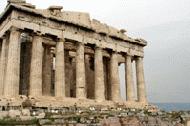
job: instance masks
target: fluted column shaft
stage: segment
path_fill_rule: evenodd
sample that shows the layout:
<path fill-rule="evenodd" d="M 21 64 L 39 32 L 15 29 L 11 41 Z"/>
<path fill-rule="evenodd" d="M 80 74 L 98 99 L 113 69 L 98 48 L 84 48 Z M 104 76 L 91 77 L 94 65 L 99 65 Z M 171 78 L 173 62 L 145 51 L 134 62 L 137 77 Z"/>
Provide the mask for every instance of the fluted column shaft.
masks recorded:
<path fill-rule="evenodd" d="M 86 89 L 85 85 L 86 87 L 85 74 L 85 69 L 84 54 L 84 44 L 80 43 L 78 43 L 76 53 L 76 97 L 79 98 L 86 98 Z"/>
<path fill-rule="evenodd" d="M 120 101 L 121 99 L 120 92 L 120 88 L 119 75 L 118 64 L 118 60 L 117 53 L 115 52 L 113 52 L 111 56 L 110 67 L 110 74 L 111 78 L 110 76 L 111 82 L 111 97 L 113 101 Z"/>
<path fill-rule="evenodd" d="M 0 38 L 0 55 L 1 57 L 2 46 L 3 40 L 4 39 Z"/>
<path fill-rule="evenodd" d="M 127 101 L 134 101 L 134 85 L 132 67 L 132 63 L 131 56 L 127 55 L 126 54 L 125 63 L 125 75 L 126 89 L 126 93 Z"/>
<path fill-rule="evenodd" d="M 5 37 L 4 37 L 2 41 L 1 49 L 0 62 L 0 96 L 2 96 L 4 91 L 4 81 L 5 73 L 6 59 L 6 46 L 7 42 L 6 44 L 7 40 Z"/>
<path fill-rule="evenodd" d="M 56 47 L 56 52 L 55 67 L 55 96 L 58 97 L 65 97 L 65 67 L 64 52 L 64 40 L 63 40 L 59 42 L 57 42 Z"/>
<path fill-rule="evenodd" d="M 52 75 L 52 60 L 51 47 L 49 46 L 44 46 L 43 61 L 43 66 L 42 70 L 43 68 L 42 75 L 42 79 L 43 77 L 42 84 L 42 95 L 45 96 L 51 96 L 51 91 Z"/>
<path fill-rule="evenodd" d="M 136 60 L 136 71 L 137 85 L 137 91 L 138 101 L 141 102 L 145 103 L 147 102 L 145 85 L 144 74 L 143 62 L 143 58 L 141 57 L 137 57 Z"/>
<path fill-rule="evenodd" d="M 30 96 L 34 96 L 38 97 L 42 96 L 42 66 L 43 52 L 44 50 L 42 44 L 43 38 L 39 35 L 40 36 L 36 35 L 33 37 L 32 48 L 32 56 L 31 61 L 30 78 L 30 89 L 29 94 Z"/>
<path fill-rule="evenodd" d="M 20 70 L 20 49 L 21 45 L 20 40 L 20 32 L 15 28 L 11 28 L 9 42 L 7 64 L 5 79 L 4 92 L 5 97 L 15 97 L 19 95 L 19 86 Z"/>
<path fill-rule="evenodd" d="M 104 76 L 103 62 L 102 49 L 100 48 L 96 48 L 95 51 L 95 99 L 100 101 L 105 100 L 105 91 Z"/>

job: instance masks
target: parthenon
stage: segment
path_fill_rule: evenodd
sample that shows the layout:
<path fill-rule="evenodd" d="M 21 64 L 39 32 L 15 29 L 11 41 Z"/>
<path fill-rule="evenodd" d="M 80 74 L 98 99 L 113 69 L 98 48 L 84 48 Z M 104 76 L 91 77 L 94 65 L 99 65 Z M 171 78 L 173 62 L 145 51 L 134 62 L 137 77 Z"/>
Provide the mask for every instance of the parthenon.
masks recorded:
<path fill-rule="evenodd" d="M 127 105 L 147 105 L 146 89 L 145 84 L 143 63 L 144 53 L 144 47 L 148 44 L 144 39 L 134 39 L 128 36 L 127 35 L 124 29 L 119 30 L 113 27 L 94 19 L 91 19 L 88 13 L 68 11 L 66 11 L 60 6 L 51 6 L 47 9 L 37 9 L 34 5 L 27 3 L 23 0 L 8 0 L 8 3 L 4 11 L 0 17 L 0 94 L 1 102 L 10 99 L 15 103 L 22 100 L 18 99 L 22 96 L 28 97 L 34 101 L 36 106 L 61 105 L 59 106 L 79 104 L 80 105 L 112 105 L 116 103 Z M 121 97 L 119 71 L 119 64 L 125 64 L 125 75 L 126 91 L 126 100 L 122 100 Z M 137 73 L 135 78 L 133 73 Z M 135 87 L 137 91 L 135 93 Z"/>

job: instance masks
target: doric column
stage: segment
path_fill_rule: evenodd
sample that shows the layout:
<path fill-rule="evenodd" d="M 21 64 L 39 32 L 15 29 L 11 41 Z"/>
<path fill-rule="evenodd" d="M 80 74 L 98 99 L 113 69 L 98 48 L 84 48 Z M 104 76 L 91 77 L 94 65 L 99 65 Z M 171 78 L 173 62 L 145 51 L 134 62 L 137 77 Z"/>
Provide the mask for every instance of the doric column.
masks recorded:
<path fill-rule="evenodd" d="M 117 53 L 115 52 L 113 52 L 111 56 L 110 65 L 110 71 L 111 87 L 111 97 L 113 101 L 120 101 L 121 99 L 120 92 L 120 88 L 119 75 L 118 64 L 118 60 Z"/>
<path fill-rule="evenodd" d="M 52 58 L 51 47 L 49 46 L 44 46 L 43 60 L 42 77 L 43 78 L 42 83 L 42 95 L 45 96 L 51 96 L 51 91 L 52 75 L 52 60 L 53 56 Z"/>
<path fill-rule="evenodd" d="M 127 101 L 134 101 L 134 85 L 133 76 L 132 63 L 131 56 L 130 55 L 126 55 L 125 62 L 125 75 L 126 89 L 126 93 Z"/>
<path fill-rule="evenodd" d="M 84 44 L 82 43 L 77 43 L 76 58 L 76 97 L 79 98 L 86 98 L 86 89 L 85 85 L 86 87 L 85 74 L 85 69 L 84 54 Z"/>
<path fill-rule="evenodd" d="M 57 42 L 56 47 L 56 52 L 55 67 L 55 96 L 58 97 L 65 97 L 65 68 L 64 53 L 64 40 Z"/>
<path fill-rule="evenodd" d="M 72 59 L 69 54 L 69 50 L 65 50 L 64 53 L 64 55 L 65 59 L 64 57 L 65 63 L 65 96 L 67 97 L 71 97 L 71 92 L 73 91 L 70 91 L 74 89 L 72 88 L 71 90 L 71 85 L 72 79 L 71 79 L 73 71 L 72 73 L 72 65 L 71 64 L 72 60 L 71 62 Z"/>
<path fill-rule="evenodd" d="M 7 40 L 4 36 L 3 38 L 1 48 L 0 63 L 0 96 L 4 95 L 3 94 L 4 88 L 4 81 L 5 73 L 6 59 L 6 46 L 7 42 L 6 44 Z"/>
<path fill-rule="evenodd" d="M 137 57 L 136 60 L 136 71 L 137 85 L 137 91 L 138 101 L 144 103 L 148 102 L 147 101 L 146 94 L 145 84 L 144 75 L 143 62 L 143 58 L 141 57 Z"/>
<path fill-rule="evenodd" d="M 30 78 L 30 89 L 29 94 L 30 96 L 34 96 L 38 97 L 42 96 L 42 66 L 43 52 L 44 50 L 42 44 L 43 38 L 39 35 L 34 35 L 32 43 L 32 56 L 31 61 Z"/>
<path fill-rule="evenodd" d="M 6 73 L 5 80 L 4 91 L 4 95 L 7 97 L 15 97 L 19 95 L 19 86 L 20 70 L 20 49 L 21 45 L 20 38 L 20 32 L 15 28 L 11 28 L 10 33 L 8 52 Z"/>
<path fill-rule="evenodd" d="M 85 73 L 86 77 L 85 75 L 86 81 L 86 92 L 87 96 L 86 97 L 90 99 L 95 99 L 95 73 L 93 68 L 92 67 L 94 64 L 94 56 L 93 56 L 90 54 L 85 54 Z"/>
<path fill-rule="evenodd" d="M 104 79 L 104 75 L 103 62 L 102 49 L 97 47 L 95 50 L 95 99 L 101 101 L 105 100 L 105 88 Z"/>
<path fill-rule="evenodd" d="M 0 58 L 1 56 L 2 48 L 3 38 L 0 38 Z M 0 62 L 1 62 L 1 61 L 0 60 Z"/>

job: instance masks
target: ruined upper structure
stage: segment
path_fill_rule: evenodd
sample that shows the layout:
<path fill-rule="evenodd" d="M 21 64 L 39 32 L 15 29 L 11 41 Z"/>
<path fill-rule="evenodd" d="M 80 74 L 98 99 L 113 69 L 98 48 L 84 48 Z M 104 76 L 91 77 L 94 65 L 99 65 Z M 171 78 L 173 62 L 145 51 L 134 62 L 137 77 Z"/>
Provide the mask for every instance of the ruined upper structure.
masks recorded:
<path fill-rule="evenodd" d="M 143 63 L 143 55 L 144 57 L 143 47 L 147 44 L 145 40 L 141 39 L 134 39 L 127 36 L 124 29 L 119 30 L 115 28 L 102 23 L 97 20 L 91 20 L 89 14 L 87 13 L 64 11 L 61 6 L 51 6 L 46 10 L 37 9 L 32 5 L 22 0 L 9 0 L 4 12 L 0 16 L 0 92 L 1 97 L 8 98 L 16 98 L 20 95 L 28 96 L 33 99 L 38 99 L 35 103 L 36 106 L 52 105 L 56 102 L 63 106 L 73 100 L 72 104 L 79 104 L 79 98 L 84 100 L 81 104 L 89 104 L 94 105 L 97 101 L 101 104 L 108 103 L 108 105 L 115 103 L 122 103 L 127 105 L 128 103 L 141 104 L 147 104 L 144 78 Z M 127 100 L 122 101 L 120 94 L 120 85 L 118 67 L 121 63 L 125 63 L 125 72 L 126 92 Z M 136 72 L 137 86 L 134 85 L 132 63 L 136 63 Z M 137 88 L 137 99 L 135 99 L 134 87 Z M 62 102 L 67 100 L 67 103 Z"/>

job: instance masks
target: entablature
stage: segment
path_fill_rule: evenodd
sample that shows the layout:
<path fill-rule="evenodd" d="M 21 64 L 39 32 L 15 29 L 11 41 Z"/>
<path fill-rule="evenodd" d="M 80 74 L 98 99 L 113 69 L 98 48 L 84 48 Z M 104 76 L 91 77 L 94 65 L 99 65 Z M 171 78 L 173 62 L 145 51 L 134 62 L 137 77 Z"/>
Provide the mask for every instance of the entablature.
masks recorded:
<path fill-rule="evenodd" d="M 9 14 L 5 14 L 4 12 L 0 18 L 1 22 L 0 27 L 0 36 L 4 35 L 4 33 L 12 27 L 16 27 L 23 30 L 30 30 L 34 32 L 39 32 L 44 35 L 48 34 L 54 36 L 58 38 L 63 38 L 68 40 L 71 41 L 81 42 L 87 44 L 93 44 L 102 48 L 107 49 L 105 48 L 112 49 L 113 51 L 129 53 L 132 55 L 141 56 L 145 55 L 144 54 L 143 47 L 146 45 L 144 40 L 140 39 L 133 39 L 123 34 L 119 33 L 121 35 L 119 36 L 114 36 L 114 34 L 118 31 L 114 28 L 106 25 L 105 24 L 103 28 L 101 23 L 95 20 L 91 22 L 96 22 L 94 26 L 92 27 L 97 28 L 96 30 L 95 30 L 84 27 L 78 26 L 80 25 L 73 24 L 70 22 L 65 22 L 52 19 L 41 15 L 37 15 L 36 13 L 27 11 L 27 10 L 31 10 L 31 8 L 24 7 L 17 5 L 13 4 L 9 4 L 5 12 L 7 12 L 8 13 L 9 8 L 13 9 L 12 10 Z M 105 32 L 102 32 L 101 28 L 105 30 Z M 100 32 L 99 30 L 98 32 L 98 27 L 100 27 Z M 37 11 L 34 8 L 33 11 Z M 2 18 L 6 15 L 6 18 Z M 108 33 L 107 32 L 107 31 L 112 31 Z"/>

